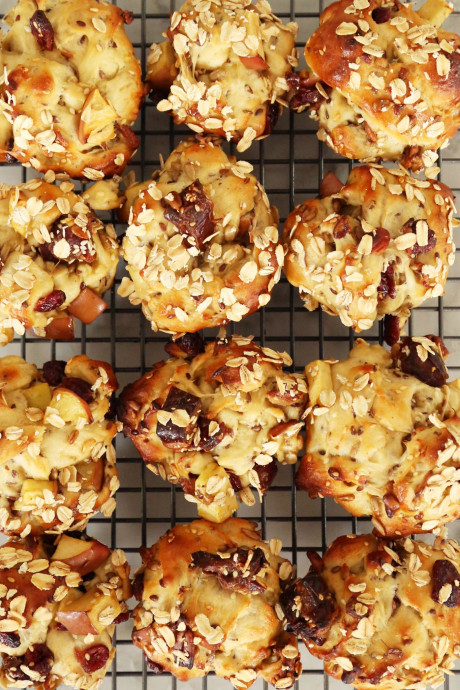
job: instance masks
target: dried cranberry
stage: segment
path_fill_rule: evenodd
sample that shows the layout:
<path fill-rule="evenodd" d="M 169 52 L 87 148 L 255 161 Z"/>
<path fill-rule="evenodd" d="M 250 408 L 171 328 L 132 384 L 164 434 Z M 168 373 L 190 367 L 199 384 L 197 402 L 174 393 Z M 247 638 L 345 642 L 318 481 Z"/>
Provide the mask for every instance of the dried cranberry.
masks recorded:
<path fill-rule="evenodd" d="M 63 387 L 73 392 L 86 402 L 89 403 L 93 402 L 94 396 L 91 386 L 88 382 L 82 379 L 75 377 L 69 377 L 65 376 L 62 380 L 60 384 Z"/>
<path fill-rule="evenodd" d="M 398 342 L 400 335 L 400 326 L 399 319 L 397 316 L 390 314 L 386 314 L 384 320 L 384 333 L 383 337 L 385 342 L 389 345 L 392 346 Z"/>
<path fill-rule="evenodd" d="M 204 352 L 205 348 L 203 339 L 199 333 L 189 333 L 182 336 L 176 340 L 166 344 L 165 351 L 172 356 L 181 356 L 186 355 L 187 358 L 191 359 Z"/>
<path fill-rule="evenodd" d="M 129 611 L 128 611 L 120 613 L 113 621 L 113 624 L 117 625 L 118 624 L 128 621 L 130 616 Z"/>
<path fill-rule="evenodd" d="M 434 231 L 428 227 L 427 240 L 427 244 L 423 245 L 419 245 L 417 242 L 405 251 L 413 258 L 425 253 L 430 252 L 436 245 L 436 237 Z M 404 234 L 410 232 L 416 233 L 417 223 L 422 221 L 412 218 L 401 228 L 401 233 Z"/>
<path fill-rule="evenodd" d="M 0 633 L 0 644 L 12 648 L 16 648 L 20 646 L 20 638 L 18 634 L 14 632 L 6 632 L 4 633 Z"/>
<path fill-rule="evenodd" d="M 390 242 L 390 235 L 389 231 L 381 227 L 377 227 L 375 230 L 375 234 L 372 238 L 372 253 L 379 253 L 384 251 L 388 246 Z"/>
<path fill-rule="evenodd" d="M 45 362 L 43 366 L 43 377 L 46 383 L 47 383 L 51 386 L 58 386 L 61 382 L 65 374 L 66 362 L 61 360 L 50 360 L 52 361 Z"/>
<path fill-rule="evenodd" d="M 36 10 L 30 20 L 30 26 L 31 32 L 41 49 L 49 51 L 53 50 L 55 46 L 54 41 L 54 31 L 52 26 L 44 11 L 40 10 Z"/>
<path fill-rule="evenodd" d="M 445 559 L 440 559 L 434 562 L 432 573 L 433 583 L 432 594 L 432 598 L 435 602 L 442 603 L 446 606 L 451 608 L 456 607 L 460 604 L 460 574 L 452 563 Z M 441 602 L 439 598 L 441 590 L 444 585 L 451 585 L 450 595 L 445 601 Z"/>
<path fill-rule="evenodd" d="M 396 297 L 396 287 L 394 275 L 394 271 L 393 264 L 390 263 L 385 271 L 381 273 L 381 280 L 380 284 L 377 289 L 377 297 L 378 301 L 382 301 L 389 296 L 392 299 Z"/>
<path fill-rule="evenodd" d="M 75 655 L 82 668 L 85 673 L 93 673 L 102 668 L 107 664 L 110 654 L 109 649 L 104 645 L 98 644 L 82 650 L 76 649 L 75 651 Z"/>
<path fill-rule="evenodd" d="M 264 495 L 273 482 L 278 471 L 277 461 L 273 460 L 266 465 L 255 465 L 254 469 L 257 474 L 259 478 L 260 489 Z"/>
<path fill-rule="evenodd" d="M 54 655 L 48 647 L 44 644 L 33 644 L 26 652 L 24 658 L 24 664 L 40 675 L 41 678 L 45 678 L 49 675 L 54 659 Z"/>
<path fill-rule="evenodd" d="M 263 133 L 264 136 L 271 134 L 279 118 L 281 110 L 278 102 L 270 103 L 267 108 L 266 121 L 265 129 Z"/>
<path fill-rule="evenodd" d="M 423 347 L 417 342 L 410 337 L 406 337 L 394 347 L 392 354 L 396 365 L 406 374 L 414 376 L 427 385 L 434 387 L 440 387 L 444 385 L 448 378 L 448 374 L 446 366 L 440 353 L 433 347 L 431 351 Z M 426 359 L 421 359 L 420 352 L 422 350 L 422 356 Z"/>
<path fill-rule="evenodd" d="M 198 249 L 202 249 L 205 241 L 210 235 L 214 233 L 215 227 L 213 216 L 213 203 L 204 193 L 203 187 L 200 181 L 197 179 L 180 193 L 174 192 L 170 192 L 173 198 L 172 201 L 164 201 L 166 208 L 164 214 L 165 218 L 175 225 L 181 234 L 187 237 L 195 238 L 194 244 Z"/>
<path fill-rule="evenodd" d="M 38 299 L 34 307 L 34 311 L 39 312 L 47 312 L 55 310 L 59 307 L 65 302 L 66 298 L 65 292 L 61 290 L 53 290 L 52 292 L 45 296 Z"/>
<path fill-rule="evenodd" d="M 372 12 L 371 16 L 375 23 L 380 24 L 385 23 L 389 21 L 391 17 L 391 11 L 389 7 L 376 7 Z"/>
<path fill-rule="evenodd" d="M 96 257 L 96 250 L 91 235 L 91 226 L 94 221 L 90 218 L 87 226 L 83 228 L 74 223 L 73 217 L 62 216 L 54 222 L 50 229 L 50 235 L 51 241 L 38 246 L 38 250 L 45 261 L 61 261 L 72 262 L 76 260 L 80 260 L 90 264 L 93 263 Z M 64 239 L 68 246 L 68 252 L 65 257 L 61 249 L 58 256 L 55 252 L 56 244 Z"/>

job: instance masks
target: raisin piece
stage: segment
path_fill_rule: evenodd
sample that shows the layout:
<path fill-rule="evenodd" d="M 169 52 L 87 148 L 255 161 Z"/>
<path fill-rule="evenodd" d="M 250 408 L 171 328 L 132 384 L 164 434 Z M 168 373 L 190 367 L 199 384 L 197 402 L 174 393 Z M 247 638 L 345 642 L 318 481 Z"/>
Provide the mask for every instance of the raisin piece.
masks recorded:
<path fill-rule="evenodd" d="M 273 482 L 275 478 L 278 471 L 277 461 L 273 460 L 266 465 L 260 465 L 256 464 L 253 469 L 257 474 L 259 478 L 261 492 L 264 495 Z"/>
<path fill-rule="evenodd" d="M 290 99 L 290 108 L 295 110 L 308 108 L 316 109 L 327 99 L 318 90 L 316 86 L 317 82 L 309 77 L 305 78 L 296 73 L 292 73 L 287 75 L 286 79 L 291 90 L 292 95 Z M 320 82 L 325 92 L 329 92 L 328 88 L 324 83 Z"/>
<path fill-rule="evenodd" d="M 137 601 L 141 601 L 144 587 L 144 582 L 143 573 L 138 573 L 135 577 L 133 581 L 133 585 L 132 587 L 133 591 L 133 595 Z"/>
<path fill-rule="evenodd" d="M 226 470 L 230 480 L 231 485 L 235 493 L 236 493 L 240 492 L 243 488 L 240 478 L 240 477 L 229 470 Z"/>
<path fill-rule="evenodd" d="M 433 582 L 432 595 L 432 599 L 436 602 L 441 603 L 447 607 L 454 608 L 460 604 L 460 574 L 452 563 L 445 559 L 441 559 L 434 562 L 432 573 Z M 448 597 L 445 601 L 441 602 L 439 598 L 441 590 L 444 585 L 450 585 L 451 589 Z"/>
<path fill-rule="evenodd" d="M 170 420 L 165 425 L 157 421 L 156 433 L 164 445 L 169 448 L 176 449 L 181 449 L 190 445 L 192 430 L 194 423 L 193 418 L 198 416 L 201 410 L 201 400 L 197 397 L 173 386 L 171 386 L 166 399 L 162 407 L 162 410 L 173 412 L 177 409 L 185 410 L 189 415 L 191 421 L 186 427 L 180 427 L 176 425 Z"/>
<path fill-rule="evenodd" d="M 391 17 L 391 11 L 389 7 L 376 7 L 372 12 L 371 16 L 375 23 L 380 24 L 385 23 L 389 21 Z"/>
<path fill-rule="evenodd" d="M 50 360 L 52 361 L 45 362 L 43 366 L 43 377 L 46 383 L 47 383 L 51 386 L 58 386 L 61 382 L 65 375 L 66 362 L 61 360 Z"/>
<path fill-rule="evenodd" d="M 186 659 L 178 658 L 178 665 L 189 669 L 193 668 L 196 650 L 196 646 L 194 642 L 194 637 L 193 633 L 189 627 L 181 631 L 177 631 L 177 626 L 178 622 L 187 623 L 182 615 L 176 623 L 175 637 L 176 641 L 174 649 L 179 651 L 186 655 Z"/>
<path fill-rule="evenodd" d="M 95 247 L 91 237 L 90 227 L 92 222 L 91 218 L 85 229 L 75 224 L 73 218 L 63 216 L 54 222 L 50 229 L 50 233 L 51 241 L 38 246 L 38 250 L 42 257 L 46 261 L 65 261 L 70 263 L 75 260 L 80 260 L 90 264 L 94 262 L 96 255 Z M 56 246 L 59 242 L 60 251 L 56 255 Z"/>
<path fill-rule="evenodd" d="M 145 654 L 145 659 L 148 669 L 157 675 L 162 674 L 164 671 L 163 667 L 153 661 Z"/>
<path fill-rule="evenodd" d="M 4 633 L 0 633 L 0 644 L 12 648 L 16 648 L 20 646 L 20 639 L 18 634 L 14 632 L 6 632 Z"/>
<path fill-rule="evenodd" d="M 128 611 L 120 613 L 113 621 L 113 624 L 117 625 L 118 624 L 128 621 L 130 616 L 129 611 Z"/>
<path fill-rule="evenodd" d="M 420 344 L 408 336 L 394 347 L 392 354 L 395 363 L 404 373 L 414 376 L 424 383 L 432 387 L 440 387 L 444 385 L 448 378 L 448 374 L 446 366 L 442 357 L 434 346 L 431 352 Z M 425 359 L 421 359 L 420 352 L 422 355 Z"/>
<path fill-rule="evenodd" d="M 257 575 L 267 564 L 263 550 L 259 548 L 252 550 L 243 547 L 239 547 L 227 558 L 203 551 L 197 551 L 192 554 L 192 561 L 191 568 L 200 568 L 204 573 L 217 575 L 219 583 L 223 588 L 233 590 L 247 592 L 261 592 L 265 590 L 265 586 L 254 579 Z"/>
<path fill-rule="evenodd" d="M 375 230 L 375 234 L 372 238 L 372 248 L 371 253 L 379 253 L 384 251 L 388 246 L 390 242 L 390 235 L 389 231 L 381 227 L 377 227 Z"/>
<path fill-rule="evenodd" d="M 295 634 L 306 640 L 311 640 L 316 644 L 320 645 L 324 643 L 329 629 L 337 616 L 337 606 L 334 594 L 328 590 L 326 583 L 316 567 L 311 567 L 307 575 L 302 579 L 296 581 L 281 594 L 280 603 L 289 625 Z M 299 602 L 300 607 L 294 603 Z"/>
<path fill-rule="evenodd" d="M 110 654 L 109 649 L 104 645 L 98 644 L 82 650 L 76 649 L 75 651 L 75 655 L 82 668 L 85 673 L 93 673 L 102 668 L 107 664 Z"/>
<path fill-rule="evenodd" d="M 213 203 L 204 193 L 203 187 L 200 181 L 197 179 L 180 193 L 174 192 L 170 192 L 173 198 L 172 201 L 164 202 L 166 206 L 164 214 L 165 218 L 175 225 L 181 234 L 195 240 L 189 244 L 195 245 L 198 249 L 202 249 L 206 239 L 214 233 L 215 225 L 213 217 Z"/>
<path fill-rule="evenodd" d="M 36 10 L 30 20 L 30 26 L 31 32 L 38 44 L 41 50 L 51 51 L 55 48 L 54 37 L 54 31 L 52 26 L 44 11 L 40 10 Z"/>
<path fill-rule="evenodd" d="M 203 339 L 199 333 L 189 333 L 182 336 L 176 340 L 166 344 L 165 351 L 172 356 L 180 357 L 185 355 L 188 359 L 192 359 L 205 351 L 205 347 Z"/>
<path fill-rule="evenodd" d="M 72 391 L 86 402 L 89 403 L 93 402 L 94 396 L 91 386 L 88 382 L 82 379 L 75 377 L 69 377 L 65 376 L 61 381 L 60 385 L 65 388 Z"/>
<path fill-rule="evenodd" d="M 386 270 L 381 273 L 381 280 L 380 284 L 377 289 L 377 297 L 378 301 L 383 301 L 386 297 L 390 297 L 392 299 L 396 297 L 396 287 L 394 275 L 394 271 L 393 264 L 389 264 Z"/>
<path fill-rule="evenodd" d="M 53 290 L 52 292 L 45 296 L 38 299 L 34 307 L 34 311 L 39 312 L 47 312 L 55 310 L 59 307 L 65 302 L 66 298 L 65 292 L 61 290 Z"/>

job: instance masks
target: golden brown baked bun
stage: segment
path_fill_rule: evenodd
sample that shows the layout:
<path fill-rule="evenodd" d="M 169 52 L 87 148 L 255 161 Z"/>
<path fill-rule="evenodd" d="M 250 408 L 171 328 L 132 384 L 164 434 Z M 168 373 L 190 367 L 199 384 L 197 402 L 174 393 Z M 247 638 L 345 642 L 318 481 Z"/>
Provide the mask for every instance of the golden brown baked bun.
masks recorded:
<path fill-rule="evenodd" d="M 326 673 L 360 690 L 397 690 L 440 686 L 460 655 L 460 545 L 453 540 L 445 541 L 438 538 L 433 546 L 409 539 L 394 541 L 384 540 L 373 535 L 341 536 L 331 544 L 322 559 L 316 552 L 309 554 L 312 565 L 308 574 L 288 588 L 281 596 L 281 604 L 291 629 L 302 638 L 311 653 L 324 661 Z"/>
<path fill-rule="evenodd" d="M 33 688 L 37 690 L 53 690 L 62 684 L 83 690 L 97 690 L 107 671 L 115 654 L 112 639 L 116 623 L 127 620 L 129 613 L 125 601 L 131 597 L 129 569 L 124 552 L 120 550 L 111 551 L 99 541 L 89 538 L 78 538 L 62 535 L 54 541 L 30 537 L 22 541 L 11 542 L 0 547 L 0 591 L 2 603 L 0 614 L 0 650 L 2 661 L 0 669 L 0 688 Z"/>
<path fill-rule="evenodd" d="M 410 314 L 410 310 L 430 298 L 442 295 L 450 266 L 455 259 L 455 247 L 452 240 L 452 217 L 455 209 L 451 190 L 440 182 L 421 180 L 412 177 L 402 169 L 387 170 L 381 167 L 363 166 L 352 169 L 344 186 L 331 172 L 323 179 L 319 198 L 307 200 L 291 212 L 284 226 L 285 272 L 290 283 L 297 287 L 307 309 L 314 310 L 319 304 L 327 313 L 339 316 L 343 324 L 359 332 L 371 328 L 376 321 L 390 314 L 401 328 Z"/>
<path fill-rule="evenodd" d="M 237 321 L 268 303 L 273 287 L 279 280 L 284 257 L 277 230 L 278 216 L 276 209 L 270 207 L 265 191 L 251 173 L 251 164 L 227 156 L 219 146 L 210 139 L 190 139 L 179 144 L 152 180 L 126 189 L 127 200 L 122 215 L 128 218 L 129 226 L 124 239 L 122 251 L 132 281 L 125 278 L 118 293 L 128 297 L 133 304 L 140 304 L 153 329 L 180 334 Z"/>
<path fill-rule="evenodd" d="M 26 329 L 32 329 L 34 334 L 43 337 L 72 340 L 74 329 L 73 315 L 85 323 L 91 323 L 108 305 L 100 298 L 114 281 L 119 258 L 119 248 L 113 226 L 103 224 L 92 210 L 91 203 L 100 209 L 113 208 L 118 199 L 112 182 L 100 181 L 81 196 L 75 194 L 73 183 L 63 182 L 59 187 L 39 179 L 13 186 L 0 185 L 0 345 L 5 345 L 13 339 L 14 334 L 23 335 Z"/>
<path fill-rule="evenodd" d="M 188 500 L 197 504 L 199 515 L 215 522 L 222 522 L 238 508 L 237 496 L 248 505 L 254 505 L 254 498 L 250 487 L 254 487 L 262 499 L 278 471 L 275 459 L 284 464 L 294 464 L 302 444 L 300 434 L 303 424 L 301 420 L 308 399 L 305 381 L 301 376 L 283 372 L 283 364 L 290 365 L 291 359 L 286 355 L 256 345 L 251 338 L 236 336 L 204 345 L 199 335 L 187 335 L 165 348 L 174 358 L 156 364 L 153 370 L 125 388 L 120 397 L 119 418 L 124 426 L 124 434 L 130 437 L 149 468 L 174 484 L 180 484 Z"/>
<path fill-rule="evenodd" d="M 230 681 L 239 690 L 247 689 L 259 676 L 277 688 L 290 688 L 301 671 L 296 637 L 284 631 L 278 616 L 284 617 L 278 603 L 282 591 L 292 580 L 293 568 L 288 561 L 278 556 L 282 543 L 276 538 L 268 545 L 260 539 L 260 533 L 253 522 L 232 518 L 219 525 L 202 520 L 170 529 L 153 547 L 140 549 L 143 563 L 134 580 L 134 593 L 139 602 L 134 611 L 133 643 L 144 651 L 150 668 L 155 673 L 169 672 L 182 681 L 204 676 L 211 672 Z"/>
<path fill-rule="evenodd" d="M 79 355 L 66 362 L 53 360 L 44 364 L 42 372 L 18 356 L 0 357 L 0 531 L 10 535 L 40 534 L 44 532 L 58 533 L 68 530 L 81 530 L 99 509 L 108 517 L 113 511 L 116 503 L 112 497 L 119 485 L 112 440 L 116 433 L 116 424 L 111 418 L 111 396 L 118 385 L 110 364 L 88 359 L 86 355 Z"/>
<path fill-rule="evenodd" d="M 292 22 L 284 25 L 272 12 L 267 0 L 259 0 L 253 5 L 250 0 L 212 0 L 204 6 L 201 0 L 186 0 L 178 12 L 173 13 L 167 35 L 169 40 L 151 46 L 147 64 L 147 80 L 152 90 L 152 96 L 160 111 L 170 111 L 176 123 L 186 123 L 194 132 L 215 134 L 237 142 L 238 152 L 249 148 L 254 140 L 264 138 L 270 134 L 286 101 L 289 88 L 286 78 L 297 64 L 297 52 L 295 48 L 297 25 Z"/>
<path fill-rule="evenodd" d="M 309 106 L 311 115 L 319 122 L 318 137 L 341 155 L 363 161 L 400 160 L 407 167 L 414 170 L 432 167 L 437 158 L 436 151 L 454 136 L 460 124 L 460 37 L 439 28 L 454 6 L 445 0 L 428 0 L 417 13 L 410 3 L 383 0 L 340 0 L 328 6 L 321 15 L 319 27 L 309 39 L 304 50 L 309 70 L 294 81 L 293 107 L 302 109 Z"/>
<path fill-rule="evenodd" d="M 374 527 L 380 534 L 390 537 L 430 531 L 460 516 L 460 485 L 458 478 L 460 471 L 460 380 L 447 383 L 448 375 L 444 362 L 447 351 L 438 337 L 406 337 L 389 352 L 377 345 L 372 346 L 359 339 L 345 361 L 314 361 L 306 367 L 311 409 L 307 422 L 306 453 L 300 464 L 297 477 L 297 487 L 307 490 L 312 497 L 330 496 L 352 514 L 358 516 L 371 516 Z"/>
<path fill-rule="evenodd" d="M 144 89 L 141 79 L 141 69 L 123 25 L 132 21 L 132 13 L 123 11 L 114 5 L 96 0 L 20 0 L 3 19 L 11 28 L 3 39 L 0 55 L 0 67 L 4 78 L 0 87 L 0 161 L 18 161 L 41 172 L 51 171 L 67 173 L 74 178 L 98 179 L 122 172 L 139 144 L 131 127 L 137 116 Z"/>

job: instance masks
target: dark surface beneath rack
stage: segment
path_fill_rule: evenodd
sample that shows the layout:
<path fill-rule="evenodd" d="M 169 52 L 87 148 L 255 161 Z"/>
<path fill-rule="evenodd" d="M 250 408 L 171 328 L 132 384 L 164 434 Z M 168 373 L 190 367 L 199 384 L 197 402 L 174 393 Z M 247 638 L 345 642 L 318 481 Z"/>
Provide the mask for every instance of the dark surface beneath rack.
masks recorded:
<path fill-rule="evenodd" d="M 39 365 L 51 358 L 66 358 L 81 352 L 111 362 L 121 386 L 135 379 L 164 356 L 163 346 L 169 339 L 164 334 L 154 333 L 138 308 L 115 294 L 124 271 L 121 264 L 116 284 L 109 295 L 110 309 L 91 327 L 78 327 L 75 343 L 51 343 L 27 337 L 16 340 L 0 354 L 18 354 Z M 117 495 L 117 510 L 111 519 L 95 517 L 87 531 L 112 546 L 124 548 L 133 567 L 139 566 L 138 548 L 142 544 L 150 545 L 172 525 L 195 518 L 194 507 L 183 499 L 182 492 L 157 478 L 144 467 L 133 446 L 119 435 L 116 444 L 121 486 Z M 306 116 L 284 113 L 274 132 L 268 139 L 255 144 L 241 156 L 253 164 L 255 174 L 266 188 L 270 201 L 279 208 L 282 223 L 293 206 L 306 198 L 316 196 L 321 179 L 330 169 L 345 180 L 352 163 L 337 156 L 316 139 L 316 124 Z M 297 564 L 299 572 L 303 574 L 307 567 L 306 550 L 313 548 L 321 551 L 339 534 L 370 531 L 370 521 L 352 518 L 330 500 L 312 500 L 294 488 L 294 467 L 283 467 L 280 471 L 264 503 L 240 510 L 239 515 L 259 521 L 264 538 L 279 537 L 283 543 L 283 554 Z M 301 371 L 306 363 L 319 357 L 345 357 L 355 337 L 335 319 L 320 312 L 307 313 L 291 285 L 284 278 L 275 289 L 270 304 L 256 314 L 228 328 L 229 332 L 254 335 L 257 342 L 290 353 L 296 371 Z M 117 653 L 111 671 L 102 686 L 103 690 L 175 690 L 178 685 L 191 690 L 229 690 L 229 683 L 213 676 L 181 684 L 169 675 L 155 676 L 147 671 L 140 651 L 130 643 L 130 622 L 118 626 Z M 432 300 L 414 312 L 406 331 L 415 334 L 434 333 L 443 337 L 451 354 L 449 360 L 451 377 L 460 377 L 460 261 L 458 257 L 449 278 L 445 297 Z M 190 135 L 189 129 L 174 127 L 167 114 L 159 114 L 148 100 L 136 124 L 140 147 L 129 169 L 134 171 L 138 180 L 148 178 L 159 165 L 159 155 L 167 156 L 180 139 Z M 119 0 L 118 4 L 134 12 L 134 21 L 127 31 L 144 66 L 150 42 L 159 41 L 168 24 L 169 14 L 181 5 L 171 0 Z M 328 3 L 321 0 L 272 0 L 272 8 L 285 21 L 296 20 L 299 24 L 299 49 L 301 53 L 306 39 L 316 26 L 320 12 Z M 297 685 L 300 690 L 339 690 L 344 685 L 324 675 L 321 663 L 302 650 L 304 671 Z M 460 134 L 441 156 L 441 179 L 458 194 L 460 187 L 460 139 Z M 17 165 L 0 167 L 0 181 L 10 183 L 31 179 L 34 175 Z M 455 11 L 445 26 L 460 33 L 460 0 L 454 0 Z M 457 663 L 457 671 L 445 683 L 446 690 L 460 690 L 460 667 Z M 382 328 L 377 327 L 364 334 L 367 339 L 381 342 Z M 449 528 L 449 536 L 460 538 L 460 527 L 456 523 Z M 13 4 L 12 0 L 0 0 L 0 11 L 6 11 Z M 253 690 L 266 689 L 264 681 L 257 681 Z M 212 338 L 215 332 L 206 332 L 206 337 Z"/>

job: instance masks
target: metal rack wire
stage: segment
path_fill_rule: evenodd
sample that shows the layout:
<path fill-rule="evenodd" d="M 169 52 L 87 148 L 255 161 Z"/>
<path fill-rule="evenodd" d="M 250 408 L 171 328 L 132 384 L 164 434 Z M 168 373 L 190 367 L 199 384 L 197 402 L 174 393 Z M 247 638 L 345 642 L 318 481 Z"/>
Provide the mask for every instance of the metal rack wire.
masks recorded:
<path fill-rule="evenodd" d="M 110 295 L 110 309 L 91 326 L 78 328 L 75 343 L 51 343 L 27 337 L 16 340 L 0 354 L 18 354 L 39 365 L 51 358 L 65 358 L 81 352 L 111 362 L 121 386 L 141 375 L 155 362 L 163 358 L 167 336 L 153 333 L 140 310 L 115 294 L 124 270 L 120 264 L 118 277 Z M 138 549 L 141 544 L 151 544 L 173 524 L 195 518 L 194 506 L 184 500 L 182 492 L 157 478 L 145 468 L 131 443 L 119 436 L 116 443 L 121 486 L 117 496 L 117 509 L 111 519 L 97 517 L 90 523 L 89 532 L 112 546 L 125 549 L 133 568 L 139 565 Z M 282 223 L 294 205 L 316 194 L 323 175 L 330 169 L 345 180 L 352 163 L 337 156 L 316 140 L 315 125 L 307 116 L 284 113 L 273 134 L 266 140 L 255 144 L 242 156 L 254 165 L 255 173 L 265 187 L 271 202 L 279 208 Z M 321 551 L 339 534 L 369 530 L 371 525 L 367 519 L 357 520 L 329 500 L 311 500 L 294 487 L 294 468 L 284 467 L 280 471 L 263 504 L 242 508 L 238 514 L 259 521 L 264 538 L 279 537 L 283 542 L 283 554 L 297 564 L 300 574 L 307 569 L 306 549 L 312 547 Z M 320 312 L 307 313 L 294 290 L 284 278 L 276 288 L 268 306 L 228 330 L 256 336 L 256 341 L 290 353 L 295 371 L 301 371 L 307 362 L 322 356 L 345 357 L 355 337 L 336 320 Z M 451 270 L 445 297 L 433 300 L 416 310 L 408 325 L 409 334 L 435 333 L 443 337 L 450 351 L 450 370 L 453 377 L 460 376 L 460 332 L 457 321 L 460 311 L 460 263 L 460 258 Z M 191 134 L 187 129 L 174 127 L 167 114 L 159 114 L 150 102 L 146 102 L 135 128 L 140 140 L 139 150 L 130 167 L 139 179 L 147 179 L 159 163 L 159 154 L 167 155 L 180 139 Z M 154 676 L 147 671 L 141 652 L 132 646 L 130 639 L 131 628 L 129 622 L 118 626 L 116 658 L 102 690 L 177 690 L 176 680 L 168 675 Z M 170 13 L 182 4 L 173 0 L 120 0 L 120 4 L 134 12 L 134 21 L 127 30 L 143 65 L 151 42 L 160 38 L 168 23 Z M 286 21 L 294 20 L 299 23 L 299 48 L 301 52 L 306 38 L 314 29 L 327 0 L 273 0 L 271 4 L 275 12 Z M 304 670 L 297 690 L 338 690 L 344 685 L 324 675 L 321 663 L 303 651 Z M 441 179 L 458 192 L 460 185 L 455 173 L 460 167 L 460 140 L 459 136 L 441 155 Z M 17 165 L 0 168 L 0 182 L 21 182 L 34 176 Z M 182 684 L 188 690 L 216 690 L 230 687 L 226 682 L 214 677 Z M 455 10 L 447 26 L 460 32 L 460 0 L 454 0 Z M 460 690 L 460 669 L 459 665 L 455 674 L 446 681 L 445 690 Z M 381 327 L 376 326 L 364 335 L 368 340 L 381 341 Z M 460 537 L 460 525 L 454 524 L 449 530 L 450 537 Z M 6 11 L 13 4 L 13 0 L 0 0 L 0 11 Z M 259 690 L 266 685 L 259 680 L 253 687 Z"/>

